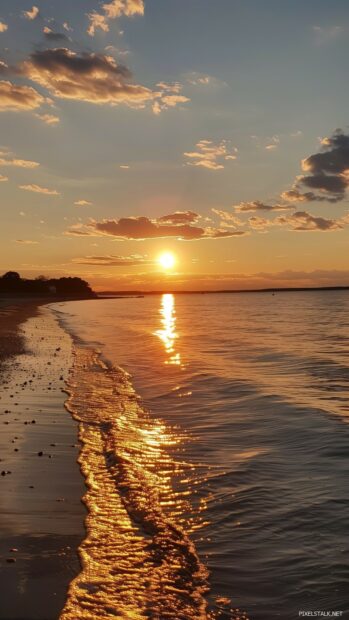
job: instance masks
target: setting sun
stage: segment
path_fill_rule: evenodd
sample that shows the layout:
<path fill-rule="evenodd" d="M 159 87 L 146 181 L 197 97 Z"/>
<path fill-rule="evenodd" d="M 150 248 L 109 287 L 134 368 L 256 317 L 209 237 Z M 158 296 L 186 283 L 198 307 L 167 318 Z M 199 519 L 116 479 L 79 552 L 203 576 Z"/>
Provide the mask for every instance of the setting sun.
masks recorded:
<path fill-rule="evenodd" d="M 176 262 L 176 258 L 174 254 L 170 252 L 163 252 L 158 258 L 158 262 L 161 267 L 166 270 L 170 270 L 171 269 L 175 266 Z"/>

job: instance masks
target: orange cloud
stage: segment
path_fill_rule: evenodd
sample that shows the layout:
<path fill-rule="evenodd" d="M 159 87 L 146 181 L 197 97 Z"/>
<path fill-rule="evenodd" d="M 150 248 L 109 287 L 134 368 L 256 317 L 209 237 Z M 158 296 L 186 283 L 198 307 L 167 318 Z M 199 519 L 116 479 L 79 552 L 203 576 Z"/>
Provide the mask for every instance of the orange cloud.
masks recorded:
<path fill-rule="evenodd" d="M 37 92 L 34 88 L 26 86 L 22 86 L 14 84 L 9 81 L 0 81 L 0 111 L 8 110 L 19 111 L 34 110 L 41 106 L 45 101 L 44 97 Z"/>
<path fill-rule="evenodd" d="M 216 144 L 209 140 L 201 140 L 196 145 L 198 151 L 188 152 L 184 152 L 184 155 L 187 159 L 187 165 L 198 167 L 202 167 L 213 171 L 224 169 L 226 160 L 235 160 L 237 157 L 237 149 L 234 147 L 229 147 L 227 140 L 222 140 L 220 143 Z"/>
<path fill-rule="evenodd" d="M 14 167 L 33 169 L 41 165 L 37 162 L 28 160 L 24 160 L 15 158 L 9 159 L 7 153 L 6 155 L 7 159 L 3 158 L 0 158 L 0 167 L 5 167 L 3 166 L 9 167 L 13 166 Z M 5 153 L 1 153 L 2 156 Z"/>
<path fill-rule="evenodd" d="M 160 217 L 159 220 L 150 220 L 149 218 L 140 216 L 141 217 L 128 217 L 117 220 L 103 220 L 99 222 L 92 220 L 86 225 L 81 224 L 77 224 L 72 227 L 65 233 L 70 236 L 109 236 L 125 240 L 140 240 L 169 237 L 186 240 L 205 239 L 215 239 L 227 237 L 241 236 L 247 234 L 245 231 L 227 230 L 211 227 L 202 228 L 204 227 L 195 226 L 190 223 L 168 223 L 168 218 L 165 224 Z"/>
<path fill-rule="evenodd" d="M 98 28 L 104 32 L 109 32 L 109 21 L 124 16 L 131 17 L 137 15 L 144 15 L 144 4 L 143 0 L 112 0 L 111 2 L 102 4 L 102 13 L 98 13 L 94 11 L 88 15 L 90 23 L 87 31 L 90 36 L 94 36 Z"/>
<path fill-rule="evenodd" d="M 91 53 L 78 54 L 65 48 L 59 48 L 33 52 L 29 59 L 22 64 L 20 71 L 27 77 L 38 84 L 48 89 L 54 96 L 65 99 L 73 99 L 98 104 L 108 104 L 115 105 L 123 103 L 136 107 L 143 107 L 146 101 L 154 99 L 157 95 L 144 86 L 130 83 L 132 75 L 126 67 L 117 64 L 113 57 Z"/>
<path fill-rule="evenodd" d="M 56 125 L 60 122 L 60 118 L 57 116 L 50 114 L 37 114 L 36 116 L 46 124 L 51 126 L 55 126 Z"/>
<path fill-rule="evenodd" d="M 197 221 L 200 217 L 198 214 L 192 211 L 177 211 L 177 212 L 163 216 L 158 219 L 158 223 L 182 224 L 189 223 L 193 223 Z"/>
<path fill-rule="evenodd" d="M 39 8 L 35 6 L 33 6 L 32 9 L 31 9 L 27 11 L 23 11 L 23 15 L 26 19 L 31 20 L 31 21 L 36 19 L 39 15 Z"/>
<path fill-rule="evenodd" d="M 79 207 L 82 206 L 88 206 L 92 205 L 92 202 L 82 199 L 74 202 L 74 205 Z"/>
<path fill-rule="evenodd" d="M 23 185 L 19 186 L 22 190 L 53 196 L 58 196 L 61 194 L 56 190 L 50 189 L 34 184 L 31 184 L 27 185 Z"/>

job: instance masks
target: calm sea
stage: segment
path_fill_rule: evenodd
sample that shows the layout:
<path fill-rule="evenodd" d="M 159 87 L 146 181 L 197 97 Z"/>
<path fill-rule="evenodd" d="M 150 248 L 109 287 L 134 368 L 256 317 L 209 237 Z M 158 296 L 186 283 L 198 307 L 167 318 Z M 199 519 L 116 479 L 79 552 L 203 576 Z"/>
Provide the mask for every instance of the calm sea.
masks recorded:
<path fill-rule="evenodd" d="M 82 575 L 63 618 L 74 618 L 78 605 L 112 614 L 119 609 L 129 618 L 236 618 L 242 609 L 251 620 L 292 620 L 301 610 L 348 611 L 349 435 L 349 297 L 348 291 L 264 294 L 165 295 L 66 303 L 55 306 L 65 327 L 76 337 L 76 366 L 71 379 L 70 409 L 81 423 L 82 465 L 90 491 L 85 499 L 90 512 L 89 536 L 83 553 L 94 562 L 89 574 Z M 106 582 L 107 571 L 114 581 Z M 118 579 L 127 586 L 120 590 Z"/>

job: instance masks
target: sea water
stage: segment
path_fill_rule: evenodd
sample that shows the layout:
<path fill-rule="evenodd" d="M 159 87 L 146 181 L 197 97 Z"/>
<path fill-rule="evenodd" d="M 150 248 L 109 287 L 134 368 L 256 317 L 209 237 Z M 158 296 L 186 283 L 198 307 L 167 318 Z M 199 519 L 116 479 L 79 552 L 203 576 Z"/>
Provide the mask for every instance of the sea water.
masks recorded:
<path fill-rule="evenodd" d="M 349 292 L 343 291 L 267 293 L 154 295 L 141 297 L 70 302 L 53 306 L 62 323 L 74 337 L 75 361 L 69 381 L 69 409 L 80 424 L 80 464 L 86 480 L 87 536 L 80 550 L 83 565 L 81 573 L 72 584 L 62 619 L 101 617 L 170 619 L 243 618 L 266 620 L 297 618 L 300 610 L 347 611 L 349 606 L 348 580 L 349 464 Z"/>

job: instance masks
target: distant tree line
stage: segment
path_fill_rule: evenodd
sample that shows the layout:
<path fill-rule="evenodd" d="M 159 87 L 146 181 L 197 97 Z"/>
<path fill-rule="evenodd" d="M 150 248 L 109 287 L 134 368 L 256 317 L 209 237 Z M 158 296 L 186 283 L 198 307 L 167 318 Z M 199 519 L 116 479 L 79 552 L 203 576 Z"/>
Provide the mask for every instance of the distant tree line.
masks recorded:
<path fill-rule="evenodd" d="M 40 276 L 33 280 L 21 278 L 20 274 L 14 271 L 9 271 L 0 277 L 0 296 L 17 296 L 30 297 L 45 296 L 53 297 L 68 298 L 72 299 L 76 298 L 80 299 L 95 298 L 97 296 L 86 281 L 78 277 L 64 277 L 57 279 L 49 279 L 44 276 Z"/>

